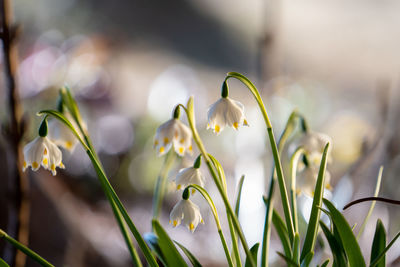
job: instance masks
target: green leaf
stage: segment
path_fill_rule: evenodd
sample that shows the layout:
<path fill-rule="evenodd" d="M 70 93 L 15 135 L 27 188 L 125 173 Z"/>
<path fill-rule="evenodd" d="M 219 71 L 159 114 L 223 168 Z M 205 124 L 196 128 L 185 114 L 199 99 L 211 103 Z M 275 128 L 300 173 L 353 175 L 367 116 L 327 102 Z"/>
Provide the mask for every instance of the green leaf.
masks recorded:
<path fill-rule="evenodd" d="M 236 201 L 235 206 L 235 213 L 237 217 L 239 217 L 239 213 L 241 197 L 242 190 L 245 176 L 243 174 L 239 181 L 238 185 Z"/>
<path fill-rule="evenodd" d="M 366 266 L 364 259 L 359 246 L 351 228 L 348 223 L 344 217 L 334 206 L 328 199 L 323 199 L 324 203 L 330 212 L 330 216 L 333 223 L 336 226 L 345 251 L 348 259 L 349 265 L 352 267 L 357 267 Z"/>
<path fill-rule="evenodd" d="M 290 242 L 288 232 L 285 224 L 283 220 L 276 211 L 274 208 L 273 212 L 272 219 L 273 226 L 274 225 L 278 235 L 280 239 L 286 256 L 291 258 L 292 254 Z"/>
<path fill-rule="evenodd" d="M 347 266 L 347 262 L 346 257 L 344 250 L 344 249 L 341 244 L 341 241 L 336 239 L 334 235 L 330 231 L 328 227 L 321 221 L 320 220 L 320 225 L 323 232 L 324 233 L 330 247 L 333 257 L 333 266 Z"/>
<path fill-rule="evenodd" d="M 278 255 L 285 260 L 288 266 L 300 267 L 298 263 L 297 263 L 292 259 L 288 257 L 282 253 L 281 252 L 277 252 Z"/>
<path fill-rule="evenodd" d="M 371 263 L 382 253 L 386 246 L 386 231 L 382 222 L 379 218 L 377 221 L 375 233 L 372 245 L 371 252 L 370 263 Z M 384 255 L 376 266 L 379 267 L 385 267 L 385 257 Z"/>
<path fill-rule="evenodd" d="M 0 258 L 0 267 L 9 267 L 9 266 L 4 260 Z"/>
<path fill-rule="evenodd" d="M 257 263 L 257 257 L 259 245 L 259 243 L 254 244 L 250 250 L 252 257 L 255 263 Z M 247 258 L 246 257 L 245 266 L 246 267 L 250 267 L 252 266 L 249 259 Z"/>
<path fill-rule="evenodd" d="M 385 248 L 381 253 L 370 265 L 370 267 L 372 267 L 376 266 L 385 255 L 386 253 L 390 248 L 396 241 L 400 236 L 400 232 L 399 231 L 396 235 L 391 241 Z"/>
<path fill-rule="evenodd" d="M 302 261 L 300 266 L 302 267 L 306 267 L 310 266 L 310 264 L 314 255 L 314 252 L 310 251 L 312 252 L 310 252 L 306 255 Z"/>
<path fill-rule="evenodd" d="M 145 233 L 143 237 L 146 242 L 153 252 L 162 263 L 164 265 L 166 265 L 165 259 L 158 242 L 158 237 L 153 233 Z"/>
<path fill-rule="evenodd" d="M 168 266 L 187 266 L 187 265 L 170 238 L 166 232 L 157 220 L 152 220 L 152 222 L 153 228 L 158 238 L 158 243 L 162 252 L 165 258 L 166 264 Z"/>
<path fill-rule="evenodd" d="M 186 248 L 181 244 L 176 241 L 174 241 L 180 248 L 185 254 L 188 258 L 194 267 L 201 267 L 202 265 L 200 263 L 192 253 Z"/>
<path fill-rule="evenodd" d="M 293 245 L 293 250 L 292 248 L 293 253 L 293 257 L 292 257 L 295 262 L 299 263 L 300 261 L 300 237 L 299 233 L 295 233 Z"/>
<path fill-rule="evenodd" d="M 318 224 L 321 212 L 320 208 L 322 204 L 322 200 L 323 196 L 325 180 L 325 171 L 327 163 L 327 159 L 329 146 L 329 143 L 327 143 L 324 149 L 320 166 L 317 180 L 315 188 L 314 195 L 311 212 L 304 243 L 303 248 L 301 255 L 300 260 L 303 261 L 306 255 L 313 251 L 315 244 L 317 236 L 318 230 Z"/>
<path fill-rule="evenodd" d="M 322 267 L 327 267 L 330 261 L 328 258 L 321 266 Z"/>

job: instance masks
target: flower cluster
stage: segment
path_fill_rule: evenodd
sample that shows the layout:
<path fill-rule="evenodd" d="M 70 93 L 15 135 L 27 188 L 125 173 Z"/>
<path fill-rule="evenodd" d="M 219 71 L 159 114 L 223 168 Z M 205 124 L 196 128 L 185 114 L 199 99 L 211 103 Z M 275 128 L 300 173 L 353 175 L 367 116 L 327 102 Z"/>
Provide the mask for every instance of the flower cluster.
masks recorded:
<path fill-rule="evenodd" d="M 190 191 L 186 188 L 192 184 L 204 187 L 205 179 L 200 170 L 201 160 L 200 154 L 192 167 L 181 169 L 178 173 L 175 180 L 177 190 L 185 189 L 181 200 L 175 205 L 170 214 L 170 223 L 175 227 L 179 225 L 182 221 L 188 228 L 193 233 L 199 223 L 203 223 L 199 207 L 189 200 Z M 184 124 L 179 120 L 180 112 L 179 104 L 174 110 L 172 118 L 160 126 L 156 131 L 154 139 L 154 147 L 157 151 L 157 155 L 161 156 L 167 153 L 173 146 L 176 153 L 180 156 L 184 156 L 186 152 L 192 153 L 192 133 L 188 126 Z M 228 89 L 225 81 L 222 90 L 222 97 L 218 101 L 211 105 L 208 111 L 208 124 L 207 129 L 211 128 L 217 136 L 227 125 L 237 130 L 240 125 L 248 125 L 247 121 L 244 115 L 244 107 L 240 102 L 233 100 L 228 97 Z M 193 188 L 190 194 L 194 194 L 196 190 Z"/>

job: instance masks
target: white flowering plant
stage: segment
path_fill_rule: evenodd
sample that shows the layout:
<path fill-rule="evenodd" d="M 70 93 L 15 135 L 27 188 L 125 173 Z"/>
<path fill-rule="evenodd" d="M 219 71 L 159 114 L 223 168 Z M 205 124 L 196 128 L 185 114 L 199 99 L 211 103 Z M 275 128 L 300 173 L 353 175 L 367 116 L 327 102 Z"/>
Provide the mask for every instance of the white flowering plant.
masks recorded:
<path fill-rule="evenodd" d="M 331 141 L 329 137 L 310 131 L 305 118 L 297 111 L 293 111 L 277 143 L 274 131 L 262 99 L 257 89 L 251 81 L 240 73 L 229 72 L 222 84 L 221 99 L 211 105 L 208 111 L 208 126 L 218 135 L 227 126 L 238 130 L 240 126 L 248 126 L 243 104 L 229 97 L 228 79 L 236 79 L 242 82 L 255 98 L 264 119 L 274 162 L 274 167 L 269 182 L 269 187 L 264 199 L 266 209 L 263 235 L 257 244 L 248 244 L 240 223 L 239 213 L 244 175 L 240 180 L 235 202 L 231 203 L 227 188 L 227 181 L 223 167 L 215 157 L 208 153 L 195 124 L 194 98 L 190 97 L 186 105 L 178 104 L 172 112 L 172 118 L 160 126 L 155 132 L 154 147 L 158 156 L 165 156 L 165 162 L 159 175 L 154 194 L 152 229 L 152 233 L 142 235 L 137 229 L 132 219 L 110 183 L 94 148 L 76 102 L 67 86 L 61 89 L 57 110 L 44 110 L 37 113 L 44 117 L 39 129 L 39 136 L 25 146 L 23 169 L 30 167 L 35 171 L 41 166 L 56 175 L 56 168 L 64 168 L 59 145 L 72 150 L 77 142 L 82 145 L 93 165 L 131 256 L 133 266 L 143 266 L 144 262 L 149 266 L 195 266 L 202 266 L 194 254 L 177 241 L 172 241 L 162 225 L 166 223 L 159 218 L 166 189 L 168 171 L 177 155 L 183 157 L 194 152 L 192 145 L 193 140 L 199 154 L 192 166 L 180 170 L 175 179 L 176 190 L 183 196 L 170 212 L 170 224 L 174 227 L 184 224 L 194 235 L 197 227 L 204 222 L 198 205 L 189 199 L 197 191 L 207 202 L 214 218 L 227 266 L 268 266 L 270 254 L 271 232 L 275 228 L 283 250 L 276 252 L 288 266 L 366 266 L 366 257 L 362 254 L 358 239 L 374 207 L 373 203 L 356 237 L 353 229 L 332 202 L 324 198 L 324 191 L 331 190 L 330 177 L 327 167 L 329 161 Z M 386 239 L 386 232 L 382 222 L 378 220 L 372 245 L 369 266 L 385 266 L 385 255 L 400 235 L 399 233 L 387 244 Z M 297 198 L 301 193 L 312 199 L 311 213 L 304 221 L 306 225 L 305 231 L 300 230 Z M 301 137 L 290 157 L 289 173 L 284 172 L 281 159 L 285 146 L 293 134 L 299 130 Z M 34 252 L 0 230 L 0 237 L 9 242 L 44 266 L 54 266 Z M 204 187 L 206 175 L 200 171 L 201 162 L 205 164 L 217 190 L 219 196 L 211 196 Z M 399 204 L 395 201 L 378 197 L 382 171 L 381 167 L 374 197 L 358 200 L 348 205 L 368 200 L 375 201 L 379 200 Z M 221 223 L 219 210 L 213 201 L 218 197 L 222 200 L 227 218 L 227 226 Z M 330 254 L 322 253 L 320 247 L 316 244 L 318 236 L 324 236 L 330 248 Z M 186 114 L 188 125 L 184 124 L 180 119 L 182 110 Z M 132 240 L 131 234 L 135 239 L 143 256 L 142 259 Z M 282 212 L 275 207 L 275 202 L 281 202 Z M 328 214 L 328 220 L 321 220 L 322 213 Z M 223 233 L 229 232 L 229 239 Z M 50 126 L 47 121 L 51 116 Z"/>

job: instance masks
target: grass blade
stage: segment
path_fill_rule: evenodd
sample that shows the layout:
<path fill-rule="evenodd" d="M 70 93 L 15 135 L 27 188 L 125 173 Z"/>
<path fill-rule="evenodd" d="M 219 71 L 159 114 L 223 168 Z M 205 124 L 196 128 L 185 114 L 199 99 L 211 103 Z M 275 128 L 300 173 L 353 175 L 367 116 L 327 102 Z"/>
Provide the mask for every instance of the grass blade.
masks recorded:
<path fill-rule="evenodd" d="M 168 266 L 187 266 L 187 265 L 170 238 L 166 232 L 157 220 L 153 220 L 152 222 L 153 228 L 158 238 L 158 243 L 163 254 L 165 258 L 166 264 Z"/>
<path fill-rule="evenodd" d="M 193 267 L 202 267 L 202 266 L 195 256 L 185 247 L 181 244 L 176 241 L 174 241 L 185 254 L 191 263 L 192 263 Z"/>
<path fill-rule="evenodd" d="M 257 257 L 259 245 L 259 243 L 256 243 L 250 250 L 250 251 L 252 255 L 252 257 L 255 263 L 257 264 Z M 250 267 L 252 266 L 249 259 L 247 258 L 246 257 L 245 266 L 246 267 Z"/>
<path fill-rule="evenodd" d="M 290 258 L 292 257 L 292 253 L 291 248 L 289 237 L 286 226 L 283 220 L 276 211 L 277 210 L 273 210 L 272 221 L 272 222 L 274 225 L 278 235 L 280 239 L 286 256 Z"/>
<path fill-rule="evenodd" d="M 398 233 L 397 233 L 395 237 L 392 240 L 385 248 L 381 253 L 370 265 L 370 267 L 372 267 L 376 266 L 385 255 L 386 253 L 390 248 L 396 241 L 400 236 L 400 232 Z"/>
<path fill-rule="evenodd" d="M 334 206 L 331 202 L 324 198 L 324 203 L 330 212 L 330 216 L 333 223 L 335 225 L 341 240 L 348 259 L 349 265 L 353 267 L 354 266 L 361 267 L 366 265 L 362 254 L 360 248 L 351 228 L 344 217 Z"/>
<path fill-rule="evenodd" d="M 347 261 L 345 253 L 342 245 L 340 240 L 337 240 L 334 235 L 325 224 L 321 221 L 320 220 L 320 225 L 323 232 L 324 233 L 330 247 L 333 257 L 333 266 L 347 266 Z"/>
<path fill-rule="evenodd" d="M 321 207 L 322 203 L 323 193 L 324 191 L 325 171 L 327 163 L 327 159 L 329 147 L 329 141 L 325 147 L 323 153 L 319 171 L 317 180 L 315 190 L 310 217 L 308 225 L 305 239 L 300 259 L 301 263 L 305 258 L 314 248 L 318 231 L 318 224 L 320 216 L 321 211 L 319 207 Z"/>
<path fill-rule="evenodd" d="M 378 258 L 381 253 L 382 253 L 386 246 L 386 231 L 382 222 L 379 218 L 377 221 L 376 228 L 372 245 L 371 252 L 370 263 L 374 262 L 374 260 Z M 385 261 L 386 263 L 385 254 L 381 259 L 376 265 L 378 267 L 385 267 Z"/>

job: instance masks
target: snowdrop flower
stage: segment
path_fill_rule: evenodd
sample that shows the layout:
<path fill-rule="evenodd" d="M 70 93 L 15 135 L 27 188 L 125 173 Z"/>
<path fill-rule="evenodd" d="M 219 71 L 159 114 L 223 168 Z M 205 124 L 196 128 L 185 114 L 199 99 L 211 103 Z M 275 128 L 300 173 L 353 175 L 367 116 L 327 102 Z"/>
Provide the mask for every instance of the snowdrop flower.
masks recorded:
<path fill-rule="evenodd" d="M 182 189 L 191 184 L 196 184 L 202 187 L 204 186 L 204 177 L 200 171 L 201 159 L 201 155 L 199 155 L 194 164 L 194 166 L 182 169 L 179 171 L 176 177 L 175 182 L 177 186 L 177 190 L 178 190 Z M 192 194 L 194 194 L 196 190 L 192 188 Z"/>
<path fill-rule="evenodd" d="M 172 224 L 174 228 L 175 227 L 181 224 L 182 221 L 187 226 L 189 230 L 193 233 L 199 223 L 204 223 L 204 222 L 200 213 L 199 207 L 191 201 L 192 200 L 182 198 L 179 202 L 175 205 L 170 214 L 170 224 Z"/>
<path fill-rule="evenodd" d="M 192 133 L 188 126 L 182 123 L 179 119 L 179 105 L 175 109 L 173 118 L 169 120 L 163 124 L 157 129 L 154 140 L 154 147 L 156 148 L 158 156 L 161 156 L 167 153 L 173 145 L 177 154 L 181 156 L 185 156 L 185 152 L 192 153 Z"/>
<path fill-rule="evenodd" d="M 208 124 L 207 129 L 211 128 L 215 134 L 219 134 L 226 126 L 230 126 L 237 130 L 240 125 L 248 126 L 247 120 L 244 115 L 244 106 L 239 102 L 232 99 L 228 97 L 228 87 L 226 81 L 224 81 L 222 88 L 221 98 L 216 102 L 210 106 L 207 113 L 208 117 Z"/>
<path fill-rule="evenodd" d="M 77 138 L 74 134 L 67 126 L 56 119 L 52 119 L 49 123 L 49 137 L 55 144 L 60 146 L 72 152 L 78 142 Z M 64 113 L 65 117 L 71 122 L 72 126 L 76 129 L 78 129 L 78 127 L 69 113 Z"/>
<path fill-rule="evenodd" d="M 56 167 L 65 168 L 62 162 L 62 153 L 60 149 L 51 140 L 47 138 L 47 121 L 48 120 L 44 119 L 40 127 L 39 132 L 39 136 L 25 146 L 23 150 L 24 157 L 23 168 L 23 172 L 30 166 L 35 171 L 39 169 L 40 165 L 46 169 L 51 171 L 53 175 L 56 175 Z"/>
<path fill-rule="evenodd" d="M 310 165 L 304 169 L 298 174 L 297 179 L 297 192 L 298 194 L 302 193 L 311 197 L 315 196 L 314 195 L 314 191 L 316 184 L 318 176 L 319 170 L 319 166 L 311 165 Z M 325 185 L 324 184 L 325 189 L 329 190 L 333 189 L 332 188 L 330 184 L 330 174 L 326 169 L 325 171 L 325 177 L 324 181 Z"/>

